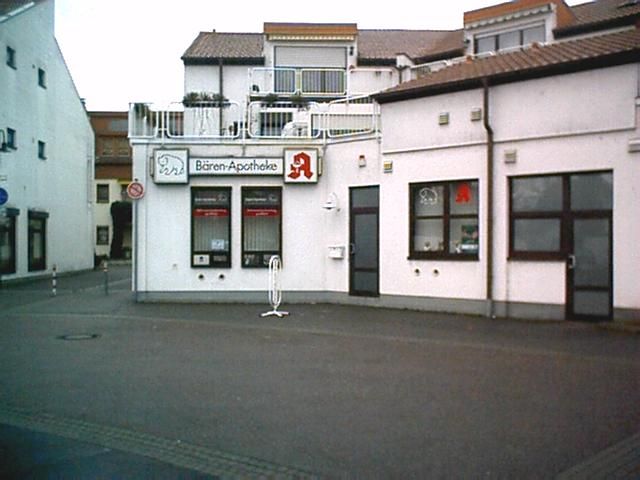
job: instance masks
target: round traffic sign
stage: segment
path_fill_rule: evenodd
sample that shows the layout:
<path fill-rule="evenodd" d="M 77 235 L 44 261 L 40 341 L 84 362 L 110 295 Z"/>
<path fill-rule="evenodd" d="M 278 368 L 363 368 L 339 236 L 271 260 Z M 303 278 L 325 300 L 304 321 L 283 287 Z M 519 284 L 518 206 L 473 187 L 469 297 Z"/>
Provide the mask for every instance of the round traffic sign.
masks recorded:
<path fill-rule="evenodd" d="M 127 187 L 127 192 L 128 196 L 132 199 L 139 199 L 143 197 L 144 193 L 144 188 L 142 184 L 139 182 L 135 181 L 130 183 Z"/>
<path fill-rule="evenodd" d="M 5 204 L 6 203 L 7 203 L 9 196 L 7 190 L 4 190 L 6 189 L 0 187 L 0 206 Z"/>

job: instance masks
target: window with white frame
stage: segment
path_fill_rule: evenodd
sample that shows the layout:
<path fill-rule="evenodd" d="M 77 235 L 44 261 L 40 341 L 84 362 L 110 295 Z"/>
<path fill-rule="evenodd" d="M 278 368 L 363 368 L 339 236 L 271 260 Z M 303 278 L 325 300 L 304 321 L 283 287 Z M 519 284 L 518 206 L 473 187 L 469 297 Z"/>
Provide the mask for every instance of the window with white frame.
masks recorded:
<path fill-rule="evenodd" d="M 495 52 L 516 47 L 529 45 L 536 42 L 543 44 L 546 40 L 545 24 L 540 24 L 534 26 L 488 35 L 479 35 L 475 37 L 474 53 L 478 54 L 480 53 Z"/>

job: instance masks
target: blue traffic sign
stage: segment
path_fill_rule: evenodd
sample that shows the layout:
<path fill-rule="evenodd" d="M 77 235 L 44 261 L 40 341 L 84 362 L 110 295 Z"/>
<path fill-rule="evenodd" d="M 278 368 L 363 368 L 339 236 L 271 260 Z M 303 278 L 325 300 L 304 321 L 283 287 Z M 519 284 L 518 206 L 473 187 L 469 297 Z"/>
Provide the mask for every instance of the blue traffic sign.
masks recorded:
<path fill-rule="evenodd" d="M 4 190 L 6 189 L 0 187 L 0 205 L 4 205 L 8 200 L 9 196 L 7 190 Z"/>

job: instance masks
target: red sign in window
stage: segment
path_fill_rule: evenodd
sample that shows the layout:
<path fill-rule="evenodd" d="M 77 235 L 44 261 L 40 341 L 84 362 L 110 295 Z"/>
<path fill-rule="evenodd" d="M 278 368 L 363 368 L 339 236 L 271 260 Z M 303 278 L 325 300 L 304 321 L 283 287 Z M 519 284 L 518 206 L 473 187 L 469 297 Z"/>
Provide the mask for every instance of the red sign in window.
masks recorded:
<path fill-rule="evenodd" d="M 225 217 L 229 216 L 229 209 L 220 208 L 212 209 L 198 208 L 193 210 L 193 217 Z"/>
<path fill-rule="evenodd" d="M 274 217 L 280 215 L 280 210 L 276 208 L 244 208 L 244 216 L 249 217 Z"/>

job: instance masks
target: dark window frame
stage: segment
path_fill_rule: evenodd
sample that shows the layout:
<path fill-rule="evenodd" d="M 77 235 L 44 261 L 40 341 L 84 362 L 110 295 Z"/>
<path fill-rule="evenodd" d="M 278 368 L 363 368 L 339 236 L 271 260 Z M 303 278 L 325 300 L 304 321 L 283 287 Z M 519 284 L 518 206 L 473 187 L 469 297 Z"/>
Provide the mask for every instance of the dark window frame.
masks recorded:
<path fill-rule="evenodd" d="M 201 187 L 191 187 L 190 236 L 191 268 L 231 268 L 232 262 L 232 187 L 220 186 L 205 186 Z M 195 250 L 195 217 L 194 213 L 197 207 L 201 208 L 205 205 L 196 205 L 196 192 L 203 192 L 201 191 L 220 192 L 224 192 L 227 196 L 228 200 L 227 213 L 227 234 L 229 241 L 228 249 L 222 253 L 212 250 Z M 194 258 L 199 255 L 205 255 L 209 256 L 209 263 L 206 265 L 196 264 Z M 225 260 L 216 260 L 216 256 L 220 257 L 225 256 Z M 216 209 L 225 208 L 220 206 L 215 206 Z"/>
<path fill-rule="evenodd" d="M 11 208 L 7 208 L 6 217 L 0 221 L 0 230 L 6 231 L 9 242 L 9 255 L 3 262 L 0 258 L 0 274 L 4 275 L 17 273 L 17 244 L 16 240 L 17 224 L 17 217 L 19 214 L 19 210 Z"/>
<path fill-rule="evenodd" d="M 28 216 L 28 272 L 47 270 L 47 221 L 49 214 L 45 212 L 41 212 L 29 211 Z M 40 259 L 35 259 L 34 252 L 35 247 L 34 242 L 34 235 L 37 233 L 41 233 L 42 237 L 41 254 L 42 254 Z M 39 223 L 37 229 L 34 225 L 34 223 Z"/>
<path fill-rule="evenodd" d="M 571 218 L 590 218 L 595 215 L 606 215 L 611 213 L 613 209 L 601 209 L 578 211 L 572 211 L 571 200 L 571 190 L 570 183 L 573 176 L 610 173 L 614 175 L 612 170 L 596 170 L 588 171 L 569 172 L 537 175 L 522 175 L 508 177 L 509 224 L 508 241 L 508 260 L 525 261 L 565 261 L 571 249 Z M 562 190 L 561 196 L 562 200 L 561 210 L 552 211 L 537 211 L 513 212 L 513 181 L 520 179 L 551 178 L 561 178 Z M 550 251 L 531 251 L 515 250 L 515 221 L 526 219 L 540 219 L 559 220 L 560 240 L 559 249 Z"/>
<path fill-rule="evenodd" d="M 480 241 L 478 237 L 478 250 L 474 253 L 449 253 L 451 235 L 450 226 L 452 219 L 475 219 L 478 225 L 478 236 L 480 227 L 480 198 L 478 198 L 478 210 L 475 214 L 451 214 L 450 193 L 451 185 L 467 182 L 477 184 L 478 193 L 478 197 L 480 196 L 479 191 L 480 186 L 479 179 L 460 179 L 444 181 L 425 182 L 413 183 L 409 184 L 409 252 L 408 259 L 413 260 L 432 260 L 475 261 L 479 261 Z M 415 250 L 414 240 L 415 241 L 416 222 L 422 219 L 442 219 L 443 236 L 444 250 L 438 251 L 425 251 Z M 420 189 L 427 187 L 439 187 L 443 186 L 443 192 L 444 202 L 442 215 L 416 215 L 415 210 L 415 193 Z"/>
<path fill-rule="evenodd" d="M 96 228 L 96 245 L 105 246 L 106 246 L 110 245 L 109 238 L 110 237 L 109 226 L 107 225 L 97 225 Z M 104 235 L 105 234 L 101 234 L 101 230 L 102 232 L 106 231 L 106 240 L 103 239 Z"/>
<path fill-rule="evenodd" d="M 110 203 L 110 186 L 111 185 L 107 184 L 100 183 L 96 185 L 96 203 L 101 204 L 106 204 Z M 104 195 L 106 189 L 106 199 Z"/>
<path fill-rule="evenodd" d="M 15 129 L 8 127 L 7 126 L 6 132 L 7 136 L 6 141 L 7 148 L 14 149 L 12 150 L 17 150 L 17 133 Z"/>
<path fill-rule="evenodd" d="M 15 70 L 17 70 L 16 55 L 16 50 L 13 48 L 7 45 L 6 50 L 6 65 Z"/>
<path fill-rule="evenodd" d="M 47 78 L 46 71 L 42 68 L 38 68 L 38 86 L 44 89 L 48 88 L 47 87 Z"/>
<path fill-rule="evenodd" d="M 283 213 L 283 190 L 281 186 L 247 186 L 241 188 L 241 201 L 242 223 L 241 230 L 241 264 L 242 268 L 268 268 L 268 262 L 265 261 L 266 256 L 278 255 L 282 261 Z M 278 250 L 265 250 L 245 251 L 245 244 L 246 227 L 245 216 L 245 200 L 249 193 L 249 192 L 257 190 L 277 192 L 278 198 L 279 217 L 278 234 Z M 263 261 L 258 264 L 246 264 L 245 258 L 249 255 L 262 256 Z"/>
<path fill-rule="evenodd" d="M 38 141 L 38 158 L 42 160 L 46 160 L 47 159 L 46 150 L 46 142 L 39 140 Z"/>

